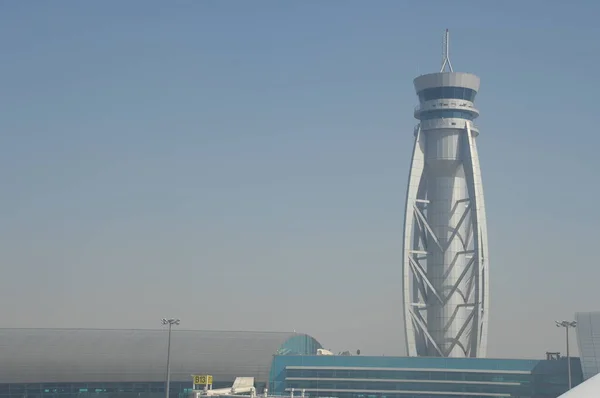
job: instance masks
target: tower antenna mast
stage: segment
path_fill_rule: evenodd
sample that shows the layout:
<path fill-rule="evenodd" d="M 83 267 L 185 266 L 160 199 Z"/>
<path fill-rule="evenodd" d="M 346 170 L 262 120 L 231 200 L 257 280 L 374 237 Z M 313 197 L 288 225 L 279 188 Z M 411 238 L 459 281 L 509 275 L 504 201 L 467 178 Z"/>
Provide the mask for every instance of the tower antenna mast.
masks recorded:
<path fill-rule="evenodd" d="M 440 72 L 441 73 L 443 73 L 447 65 L 448 67 L 450 72 L 453 72 L 453 68 L 449 57 L 449 31 L 450 30 L 446 29 L 443 42 L 443 59 L 442 66 Z"/>

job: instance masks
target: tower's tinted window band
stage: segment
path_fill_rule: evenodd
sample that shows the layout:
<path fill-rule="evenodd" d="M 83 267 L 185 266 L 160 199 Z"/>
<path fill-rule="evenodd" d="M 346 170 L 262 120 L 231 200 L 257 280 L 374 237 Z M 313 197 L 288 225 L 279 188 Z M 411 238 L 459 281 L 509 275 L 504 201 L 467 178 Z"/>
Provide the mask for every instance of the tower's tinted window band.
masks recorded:
<path fill-rule="evenodd" d="M 422 112 L 420 116 L 420 120 L 428 120 L 438 118 L 460 118 L 469 120 L 473 120 L 474 116 L 471 112 L 456 110 L 435 110 L 431 111 Z"/>
<path fill-rule="evenodd" d="M 419 92 L 418 95 L 420 102 L 428 101 L 430 100 L 450 98 L 455 99 L 461 99 L 473 102 L 475 98 L 476 91 L 471 89 L 460 87 L 437 87 L 425 89 Z"/>

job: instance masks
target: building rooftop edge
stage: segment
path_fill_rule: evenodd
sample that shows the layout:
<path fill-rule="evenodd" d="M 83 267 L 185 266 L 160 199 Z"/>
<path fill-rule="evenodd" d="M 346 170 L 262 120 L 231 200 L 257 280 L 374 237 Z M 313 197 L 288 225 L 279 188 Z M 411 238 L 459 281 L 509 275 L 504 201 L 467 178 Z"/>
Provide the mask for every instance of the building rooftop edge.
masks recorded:
<path fill-rule="evenodd" d="M 463 87 L 479 91 L 480 83 L 480 78 L 476 74 L 465 72 L 440 72 L 436 73 L 431 73 L 418 76 L 412 81 L 417 92 L 430 88 L 454 86 L 459 87 Z"/>
<path fill-rule="evenodd" d="M 5 327 L 0 329 L 0 331 L 20 331 L 18 330 L 27 331 L 144 331 L 149 332 L 151 331 L 162 332 L 166 330 L 166 328 L 72 328 L 50 327 Z M 194 329 L 174 328 L 173 331 L 184 332 L 228 333 L 265 334 L 308 335 L 310 335 L 304 332 L 286 331 L 272 331 L 250 330 L 240 330 Z"/>

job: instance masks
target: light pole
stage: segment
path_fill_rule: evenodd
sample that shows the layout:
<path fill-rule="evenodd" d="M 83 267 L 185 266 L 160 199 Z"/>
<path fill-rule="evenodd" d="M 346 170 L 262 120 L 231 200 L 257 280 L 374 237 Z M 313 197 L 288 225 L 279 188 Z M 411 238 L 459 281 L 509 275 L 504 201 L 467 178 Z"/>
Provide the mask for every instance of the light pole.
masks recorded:
<path fill-rule="evenodd" d="M 566 332 L 566 353 L 567 357 L 568 379 L 568 385 L 569 391 L 572 387 L 571 372 L 570 352 L 569 350 L 569 328 L 576 328 L 576 321 L 568 321 L 564 320 L 562 321 L 555 321 L 557 327 L 564 327 Z"/>
<path fill-rule="evenodd" d="M 166 381 L 165 394 L 165 398 L 169 398 L 170 380 L 170 361 L 171 339 L 171 330 L 173 325 L 179 325 L 181 320 L 172 318 L 168 319 L 164 318 L 162 320 L 162 325 L 168 325 L 168 340 L 167 363 L 167 370 Z"/>

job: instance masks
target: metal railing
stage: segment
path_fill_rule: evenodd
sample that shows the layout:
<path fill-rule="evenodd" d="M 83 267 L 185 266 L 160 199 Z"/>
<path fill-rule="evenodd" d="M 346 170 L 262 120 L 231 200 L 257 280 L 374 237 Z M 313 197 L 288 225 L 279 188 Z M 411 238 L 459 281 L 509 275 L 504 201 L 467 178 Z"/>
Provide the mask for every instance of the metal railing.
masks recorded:
<path fill-rule="evenodd" d="M 414 106 L 414 113 L 419 113 L 423 111 L 443 109 L 466 109 L 471 110 L 477 113 L 479 113 L 476 107 L 472 103 L 468 102 L 438 102 L 423 106 L 422 104 Z"/>

